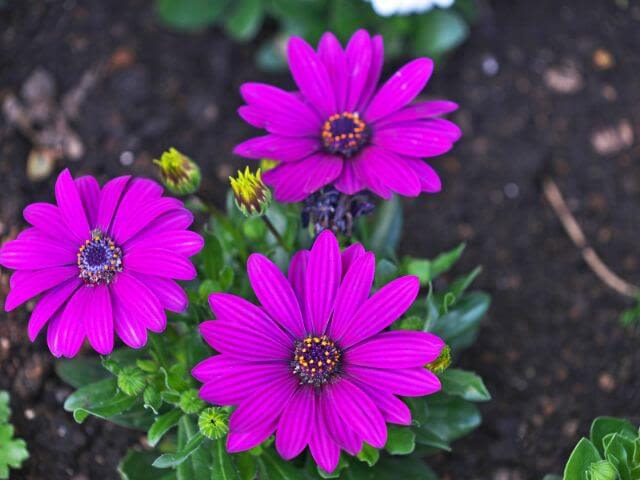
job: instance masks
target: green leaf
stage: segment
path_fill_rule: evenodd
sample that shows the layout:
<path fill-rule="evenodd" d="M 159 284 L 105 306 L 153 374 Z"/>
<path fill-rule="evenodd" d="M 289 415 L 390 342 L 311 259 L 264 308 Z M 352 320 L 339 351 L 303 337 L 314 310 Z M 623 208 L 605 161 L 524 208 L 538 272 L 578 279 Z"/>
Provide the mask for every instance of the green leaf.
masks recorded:
<path fill-rule="evenodd" d="M 422 259 L 416 259 L 408 257 L 404 259 L 404 265 L 407 273 L 411 275 L 415 275 L 419 278 L 421 285 L 425 286 L 436 278 L 450 269 L 458 261 L 464 250 L 466 245 L 462 243 L 454 249 L 439 255 L 434 260 Z"/>
<path fill-rule="evenodd" d="M 482 271 L 482 267 L 477 267 L 466 275 L 458 279 L 452 283 L 446 291 L 446 295 L 453 295 L 453 301 L 448 306 L 452 306 L 463 294 L 471 284 L 477 277 Z"/>
<path fill-rule="evenodd" d="M 463 398 L 468 401 L 477 402 L 487 401 L 491 399 L 491 396 L 480 377 L 473 372 L 450 368 L 441 374 L 440 378 L 442 385 L 442 391 L 450 395 L 455 395 Z"/>
<path fill-rule="evenodd" d="M 224 439 L 212 440 L 213 446 L 213 452 L 212 450 L 213 461 L 211 467 L 211 480 L 240 480 L 239 473 L 230 456 L 226 449 Z"/>
<path fill-rule="evenodd" d="M 455 352 L 467 347 L 472 344 L 475 339 L 480 320 L 483 318 L 489 307 L 491 301 L 490 296 L 484 293 L 474 292 L 464 296 L 456 302 L 455 307 L 439 318 L 432 327 L 431 331 L 442 338 L 451 348 Z"/>
<path fill-rule="evenodd" d="M 210 444 L 207 440 L 203 440 L 201 447 L 197 448 L 189 457 L 188 461 L 183 463 L 190 463 L 193 473 L 193 479 L 204 479 L 211 474 L 212 462 L 212 458 L 209 450 L 211 449 Z M 181 418 L 179 425 L 179 429 L 184 431 L 186 438 L 191 439 L 200 434 L 199 429 L 191 416 L 186 415 Z"/>
<path fill-rule="evenodd" d="M 221 269 L 225 266 L 223 254 L 223 249 L 220 241 L 216 235 L 210 233 L 205 236 L 205 245 L 200 255 L 202 259 L 204 271 L 207 279 L 214 280 L 218 280 L 219 278 Z"/>
<path fill-rule="evenodd" d="M 9 393 L 5 391 L 0 391 L 0 424 L 8 422 L 11 412 L 10 406 L 9 404 L 10 400 Z"/>
<path fill-rule="evenodd" d="M 415 449 L 416 434 L 409 428 L 392 426 L 388 430 L 388 435 L 387 442 L 385 446 L 386 451 L 393 455 L 407 455 L 412 453 Z"/>
<path fill-rule="evenodd" d="M 58 360 L 55 365 L 55 369 L 57 374 L 62 380 L 75 388 L 78 388 L 88 384 L 93 383 L 108 377 L 109 373 L 101 366 L 100 361 L 96 358 L 74 358 L 70 359 Z"/>
<path fill-rule="evenodd" d="M 7 423 L 10 415 L 9 400 L 9 394 L 5 391 L 0 391 L 0 479 L 9 479 L 9 469 L 19 469 L 21 465 L 29 456 L 25 440 L 14 438 L 14 429 L 12 425 Z"/>
<path fill-rule="evenodd" d="M 145 388 L 143 395 L 144 408 L 150 408 L 156 416 L 163 403 L 161 394 L 154 386 L 150 385 Z"/>
<path fill-rule="evenodd" d="M 304 474 L 290 463 L 283 460 L 277 455 L 274 452 L 272 448 L 270 448 L 265 450 L 263 454 L 257 457 L 259 476 L 260 480 L 305 480 Z"/>
<path fill-rule="evenodd" d="M 233 458 L 235 464 L 238 471 L 239 476 L 240 480 L 253 480 L 256 478 L 257 468 L 256 459 L 251 453 L 247 452 L 241 452 L 234 455 Z"/>
<path fill-rule="evenodd" d="M 168 454 L 164 454 L 160 456 L 153 462 L 153 466 L 157 468 L 166 468 L 175 467 L 179 465 L 189 458 L 202 444 L 204 437 L 198 432 L 187 441 L 183 448 L 178 450 L 176 453 Z"/>
<path fill-rule="evenodd" d="M 225 27 L 231 36 L 239 40 L 248 40 L 254 37 L 259 29 L 264 17 L 263 0 L 237 0 L 230 15 L 226 20 Z"/>
<path fill-rule="evenodd" d="M 391 200 L 384 202 L 378 207 L 378 211 L 374 218 L 371 233 L 367 247 L 375 252 L 377 256 L 394 258 L 395 254 L 401 235 L 403 222 L 402 215 L 402 206 L 398 196 L 393 196 Z"/>
<path fill-rule="evenodd" d="M 374 468 L 369 468 L 366 464 L 357 462 L 344 471 L 343 480 L 437 480 L 437 476 L 424 462 L 420 457 L 416 455 L 402 457 L 383 457 Z"/>
<path fill-rule="evenodd" d="M 631 439 L 635 439 L 637 436 L 637 429 L 627 420 L 619 418 L 602 416 L 595 419 L 592 423 L 590 429 L 590 439 L 592 443 L 598 450 L 601 455 L 604 455 L 604 449 L 603 440 L 606 435 L 613 433 L 618 433 Z"/>
<path fill-rule="evenodd" d="M 127 395 L 132 396 L 136 396 L 144 390 L 146 384 L 145 375 L 143 371 L 136 367 L 129 366 L 124 368 L 117 373 L 117 384 L 119 389 Z"/>
<path fill-rule="evenodd" d="M 118 472 L 123 480 L 176 480 L 176 472 L 170 471 L 159 475 L 159 471 L 152 467 L 153 459 L 158 455 L 153 452 L 141 452 L 129 450 L 118 466 Z"/>
<path fill-rule="evenodd" d="M 563 478 L 565 480 L 586 480 L 586 471 L 592 463 L 598 462 L 602 459 L 598 451 L 591 441 L 585 438 L 582 438 L 575 447 L 565 467 Z"/>
<path fill-rule="evenodd" d="M 397 276 L 398 270 L 398 266 L 390 260 L 386 259 L 382 259 L 377 263 L 375 275 L 375 283 L 377 288 L 388 283 L 393 280 Z"/>
<path fill-rule="evenodd" d="M 226 6 L 227 1 L 219 0 L 156 0 L 156 11 L 161 20 L 168 26 L 180 30 L 198 30 L 212 24 L 218 17 Z"/>
<path fill-rule="evenodd" d="M 414 36 L 414 41 L 413 45 L 415 53 L 420 55 L 435 56 L 439 56 L 457 47 L 466 40 L 469 34 L 469 27 L 460 14 L 450 9 L 445 10 L 441 9 L 434 9 L 423 17 Z"/>
<path fill-rule="evenodd" d="M 439 393 L 425 398 L 425 402 L 427 406 L 427 417 L 425 422 L 420 428 L 433 432 L 436 436 L 443 439 L 449 443 L 469 433 L 480 425 L 481 421 L 481 416 L 477 408 L 471 403 L 459 397 L 453 396 L 449 396 L 443 393 Z"/>
<path fill-rule="evenodd" d="M 136 397 L 131 397 L 118 390 L 115 378 L 110 378 L 81 387 L 67 398 L 64 404 L 64 409 L 73 413 L 74 418 L 78 423 L 82 423 L 88 415 L 93 415 L 97 417 L 114 421 L 116 416 L 131 408 L 136 403 Z"/>
<path fill-rule="evenodd" d="M 366 463 L 369 467 L 373 467 L 378 461 L 380 457 L 380 453 L 379 450 L 364 442 L 361 450 L 356 457 L 361 461 Z"/>
<path fill-rule="evenodd" d="M 154 447 L 168 431 L 176 425 L 182 416 L 182 412 L 180 410 L 174 409 L 158 417 L 149 430 L 147 437 L 148 444 L 152 447 Z"/>

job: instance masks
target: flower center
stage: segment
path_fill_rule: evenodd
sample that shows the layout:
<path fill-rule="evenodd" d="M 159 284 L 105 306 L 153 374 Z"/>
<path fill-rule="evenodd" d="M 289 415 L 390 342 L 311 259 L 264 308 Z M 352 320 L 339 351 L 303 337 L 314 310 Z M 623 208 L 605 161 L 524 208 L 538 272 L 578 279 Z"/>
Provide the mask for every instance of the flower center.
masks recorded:
<path fill-rule="evenodd" d="M 309 336 L 296 342 L 295 349 L 294 358 L 292 362 L 293 372 L 299 376 L 302 384 L 309 384 L 317 387 L 326 383 L 336 374 L 339 367 L 342 353 L 338 347 L 326 335 L 321 336 Z"/>
<path fill-rule="evenodd" d="M 348 158 L 358 152 L 361 148 L 367 144 L 370 136 L 370 131 L 366 124 L 360 117 L 358 112 L 344 112 L 340 114 L 334 114 L 324 123 L 322 131 L 322 138 L 324 147 L 328 152 L 341 155 Z"/>
<path fill-rule="evenodd" d="M 122 250 L 109 237 L 102 233 L 98 228 L 91 232 L 91 239 L 86 240 L 84 244 L 79 249 L 77 256 L 77 262 L 80 273 L 79 277 L 84 281 L 86 285 L 92 286 L 106 284 L 110 284 L 117 272 L 122 271 Z"/>

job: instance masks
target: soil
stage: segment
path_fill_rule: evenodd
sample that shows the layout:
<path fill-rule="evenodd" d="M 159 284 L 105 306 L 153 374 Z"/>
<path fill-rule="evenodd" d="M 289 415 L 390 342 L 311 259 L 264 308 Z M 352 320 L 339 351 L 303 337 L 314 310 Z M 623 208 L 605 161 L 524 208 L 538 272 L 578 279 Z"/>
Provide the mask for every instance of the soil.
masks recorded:
<path fill-rule="evenodd" d="M 477 431 L 455 444 L 453 453 L 436 456 L 431 464 L 446 479 L 538 479 L 548 472 L 560 473 L 568 453 L 594 417 L 602 414 L 626 416 L 637 422 L 640 387 L 638 335 L 620 325 L 617 317 L 628 301 L 606 288 L 588 269 L 541 194 L 540 179 L 546 174 L 555 178 L 586 233 L 605 262 L 630 282 L 639 283 L 640 148 L 640 6 L 623 0 L 514 2 L 505 0 L 483 3 L 482 16 L 467 42 L 439 67 L 426 93 L 458 101 L 462 108 L 453 116 L 466 134 L 451 154 L 430 162 L 443 174 L 444 192 L 408 201 L 403 253 L 430 256 L 466 240 L 468 247 L 458 272 L 481 263 L 485 269 L 477 285 L 493 294 L 494 303 L 476 344 L 460 358 L 460 364 L 483 375 L 495 399 L 481 406 L 485 421 Z M 237 92 L 241 82 L 258 80 L 291 86 L 288 76 L 260 73 L 252 62 L 256 45 L 237 45 L 214 28 L 195 35 L 170 32 L 157 23 L 150 1 L 9 1 L 0 8 L 0 90 L 17 92 L 37 66 L 48 70 L 63 93 L 74 87 L 85 73 L 102 63 L 104 74 L 87 95 L 73 124 L 86 151 L 78 162 L 59 161 L 46 181 L 32 182 L 25 175 L 30 142 L 0 119 L 0 238 L 14 235 L 24 224 L 20 210 L 29 202 L 51 200 L 54 174 L 66 165 L 75 173 L 93 173 L 103 180 L 125 172 L 152 176 L 152 158 L 171 145 L 189 154 L 203 166 L 204 195 L 221 204 L 227 175 L 244 161 L 231 155 L 232 146 L 253 132 L 234 113 L 241 101 Z M 28 441 L 31 457 L 13 479 L 116 479 L 115 465 L 128 446 L 140 440 L 139 434 L 90 419 L 80 426 L 61 408 L 69 389 L 56 378 L 43 338 L 32 344 L 27 340 L 25 310 L 0 315 L 0 388 L 11 390 L 16 433 Z M 0 291 L 8 291 L 7 271 L 0 276 Z"/>

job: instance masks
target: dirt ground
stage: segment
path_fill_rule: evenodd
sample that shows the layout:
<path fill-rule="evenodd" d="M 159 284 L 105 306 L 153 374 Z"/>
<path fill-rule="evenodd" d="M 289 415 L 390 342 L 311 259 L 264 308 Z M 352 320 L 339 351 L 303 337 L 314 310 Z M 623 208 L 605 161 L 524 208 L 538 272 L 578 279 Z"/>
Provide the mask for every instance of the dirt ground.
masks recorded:
<path fill-rule="evenodd" d="M 465 239 L 469 245 L 461 268 L 481 264 L 486 267 L 478 285 L 494 294 L 494 303 L 476 345 L 461 358 L 462 365 L 483 375 L 495 399 L 482 407 L 485 422 L 475 433 L 456 443 L 452 454 L 438 455 L 432 462 L 445 479 L 539 480 L 547 472 L 561 472 L 564 460 L 593 417 L 604 414 L 626 416 L 637 422 L 640 387 L 638 336 L 620 326 L 617 318 L 627 301 L 604 287 L 585 265 L 541 194 L 540 179 L 546 174 L 555 178 L 586 233 L 606 263 L 628 280 L 639 284 L 640 190 L 640 6 L 632 0 L 593 0 L 518 2 L 506 0 L 484 3 L 482 20 L 473 30 L 469 41 L 438 69 L 426 93 L 458 101 L 462 109 L 453 116 L 466 134 L 451 154 L 430 162 L 443 174 L 444 192 L 407 201 L 407 220 L 402 252 L 430 256 Z M 125 172 L 150 175 L 152 158 L 171 145 L 185 151 L 203 166 L 205 196 L 221 203 L 227 175 L 244 161 L 230 156 L 232 146 L 252 133 L 234 113 L 240 102 L 238 87 L 244 81 L 257 80 L 289 85 L 289 78 L 257 72 L 253 62 L 254 47 L 235 44 L 214 29 L 195 35 L 174 34 L 157 25 L 150 1 L 9 1 L 0 8 L 0 93 L 18 92 L 29 75 L 40 66 L 52 74 L 61 93 L 76 86 L 84 74 L 102 64 L 102 76 L 88 93 L 72 123 L 86 150 L 79 162 L 59 161 L 47 180 L 32 182 L 25 175 L 30 142 L 0 119 L 0 237 L 10 235 L 23 225 L 21 210 L 28 202 L 51 200 L 54 174 L 67 164 L 75 173 L 95 173 L 103 179 Z M 25 311 L 0 314 L 0 388 L 11 390 L 17 434 L 28 441 L 32 458 L 11 478 L 88 480 L 118 478 L 114 468 L 127 446 L 139 440 L 139 434 L 91 420 L 77 426 L 61 405 L 70 390 L 56 378 L 43 340 L 28 343 Z M 0 278 L 0 292 L 8 289 L 6 271 Z"/>

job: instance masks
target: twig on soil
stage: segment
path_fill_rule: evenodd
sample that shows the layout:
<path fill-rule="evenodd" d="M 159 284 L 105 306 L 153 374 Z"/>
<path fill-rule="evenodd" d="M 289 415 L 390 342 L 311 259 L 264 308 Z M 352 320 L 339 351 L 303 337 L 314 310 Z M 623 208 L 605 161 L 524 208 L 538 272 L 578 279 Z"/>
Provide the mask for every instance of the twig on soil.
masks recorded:
<path fill-rule="evenodd" d="M 575 245 L 580 251 L 584 260 L 593 272 L 609 287 L 622 295 L 635 298 L 640 294 L 640 287 L 634 285 L 627 282 L 621 278 L 608 267 L 589 244 L 581 228 L 568 207 L 557 184 L 550 177 L 546 177 L 543 181 L 543 188 L 544 194 L 547 200 L 560 220 L 565 230 Z"/>

